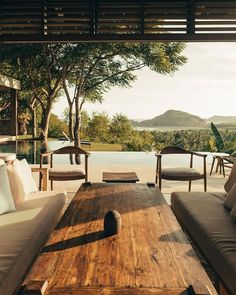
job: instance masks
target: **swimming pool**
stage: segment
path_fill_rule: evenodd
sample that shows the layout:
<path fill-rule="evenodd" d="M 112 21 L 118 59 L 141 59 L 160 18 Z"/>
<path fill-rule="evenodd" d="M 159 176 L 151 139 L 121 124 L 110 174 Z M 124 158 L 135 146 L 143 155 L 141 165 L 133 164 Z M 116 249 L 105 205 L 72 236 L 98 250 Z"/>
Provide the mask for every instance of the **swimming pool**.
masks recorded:
<path fill-rule="evenodd" d="M 91 156 L 89 157 L 89 161 L 90 165 L 124 166 L 131 163 L 133 167 L 142 166 L 149 166 L 154 167 L 156 162 L 155 152 L 128 152 L 124 151 L 118 152 L 98 151 L 100 152 L 91 151 Z M 0 153 L 8 152 L 17 154 L 17 158 L 20 159 L 26 158 L 30 164 L 39 164 L 40 154 L 45 148 L 44 144 L 38 140 L 33 141 L 31 140 L 20 140 L 16 141 L 5 142 L 0 144 Z M 163 164 L 167 166 L 184 166 L 189 164 L 189 155 L 166 155 L 163 160 Z M 53 140 L 49 140 L 48 143 L 48 150 L 53 150 L 61 147 L 70 145 L 70 143 L 68 142 Z M 58 164 L 69 164 L 69 157 L 66 155 L 56 155 L 54 162 Z M 202 159 L 195 156 L 195 166 L 202 166 Z M 212 160 L 212 156 L 208 156 L 207 159 L 208 164 L 210 164 Z"/>

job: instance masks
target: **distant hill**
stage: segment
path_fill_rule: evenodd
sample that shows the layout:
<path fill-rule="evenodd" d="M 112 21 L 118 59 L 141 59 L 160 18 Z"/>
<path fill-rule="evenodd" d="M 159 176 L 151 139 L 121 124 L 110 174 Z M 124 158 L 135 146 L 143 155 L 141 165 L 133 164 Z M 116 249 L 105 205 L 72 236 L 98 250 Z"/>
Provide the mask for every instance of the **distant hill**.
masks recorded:
<path fill-rule="evenodd" d="M 217 124 L 221 123 L 219 124 L 224 123 L 230 124 L 232 123 L 236 123 L 236 116 L 218 116 L 216 115 L 211 117 L 207 119 L 206 118 L 206 122 L 210 122 L 208 123 L 212 122 Z"/>
<path fill-rule="evenodd" d="M 207 126 L 206 122 L 201 118 L 198 116 L 193 115 L 186 112 L 184 112 L 176 110 L 169 110 L 167 111 L 161 115 L 157 116 L 152 119 L 146 120 L 139 122 L 135 122 L 134 126 L 147 127 L 170 126 L 187 127 L 201 127 L 206 128 Z"/>

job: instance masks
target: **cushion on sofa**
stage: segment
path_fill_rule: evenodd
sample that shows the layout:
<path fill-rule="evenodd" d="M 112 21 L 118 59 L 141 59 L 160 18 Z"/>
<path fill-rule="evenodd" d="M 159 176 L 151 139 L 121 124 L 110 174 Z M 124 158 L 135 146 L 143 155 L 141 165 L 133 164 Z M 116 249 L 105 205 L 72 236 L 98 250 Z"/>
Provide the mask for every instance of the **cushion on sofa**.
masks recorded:
<path fill-rule="evenodd" d="M 23 159 L 18 163 L 20 163 L 21 175 L 24 187 L 24 188 L 26 195 L 30 194 L 30 193 L 38 191 L 38 188 L 34 179 L 32 175 L 31 169 L 29 165 L 26 160 L 27 159 Z"/>
<path fill-rule="evenodd" d="M 13 161 L 13 162 L 6 165 L 9 179 L 10 187 L 13 198 L 15 204 L 22 201 L 26 198 L 26 191 L 25 191 L 23 182 L 21 174 L 21 169 L 20 164 L 18 159 L 17 159 Z"/>
<path fill-rule="evenodd" d="M 224 206 L 230 210 L 234 209 L 233 208 L 236 203 L 236 183 L 235 183 L 227 194 L 225 199 L 224 202 Z"/>
<path fill-rule="evenodd" d="M 236 203 L 230 213 L 231 217 L 236 221 Z"/>
<path fill-rule="evenodd" d="M 5 164 L 4 160 L 0 159 L 0 166 Z"/>
<path fill-rule="evenodd" d="M 15 207 L 10 189 L 10 185 L 9 183 L 8 176 L 6 168 L 6 165 L 0 165 L 0 215 L 7 212 L 14 211 L 15 209 Z"/>
<path fill-rule="evenodd" d="M 5 162 L 14 161 L 16 158 L 16 154 L 14 153 L 0 153 L 0 159 L 4 161 Z"/>
<path fill-rule="evenodd" d="M 34 193 L 32 198 L 17 204 L 16 211 L 6 214 L 0 216 L 0 234 L 1 238 L 0 243 L 0 294 L 9 295 L 13 294 L 16 288 L 20 286 L 25 273 L 31 264 L 33 259 L 45 243 L 48 236 L 58 221 L 60 214 L 65 203 L 66 198 L 65 193 L 57 193 L 49 191 L 50 192 L 40 192 Z"/>
<path fill-rule="evenodd" d="M 216 194 L 205 192 L 180 192 L 171 194 L 171 205 L 173 210 L 178 218 L 188 231 L 192 235 L 202 251 L 214 267 L 216 271 L 227 285 L 233 294 L 236 294 L 236 230 L 235 221 L 230 216 L 230 212 L 223 205 L 225 194 Z"/>
<path fill-rule="evenodd" d="M 231 170 L 231 172 L 224 186 L 226 192 L 229 192 L 233 185 L 236 181 L 236 161 L 235 161 Z"/>

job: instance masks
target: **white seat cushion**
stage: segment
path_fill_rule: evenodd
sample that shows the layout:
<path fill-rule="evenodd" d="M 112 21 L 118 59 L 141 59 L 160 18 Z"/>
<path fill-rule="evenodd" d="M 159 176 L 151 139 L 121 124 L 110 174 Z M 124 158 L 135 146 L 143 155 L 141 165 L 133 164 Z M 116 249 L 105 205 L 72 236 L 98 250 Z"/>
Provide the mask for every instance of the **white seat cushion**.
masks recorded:
<path fill-rule="evenodd" d="M 0 218 L 0 245 L 0 294 L 9 295 L 15 294 L 15 289 L 20 286 L 25 273 L 31 264 L 34 258 L 45 243 L 49 235 L 57 222 L 66 200 L 65 193 L 57 193 L 49 191 L 51 192 L 37 192 L 32 194 L 33 196 L 22 202 L 17 204 L 16 211 L 1 215 Z"/>
<path fill-rule="evenodd" d="M 33 178 L 31 171 L 31 169 L 29 165 L 26 160 L 27 159 L 24 159 L 20 161 L 21 174 L 24 186 L 25 191 L 27 195 L 34 192 L 38 191 L 38 188 L 34 179 Z"/>
<path fill-rule="evenodd" d="M 13 162 L 6 165 L 10 186 L 11 191 L 13 198 L 15 204 L 24 200 L 27 196 L 26 190 L 25 190 L 23 181 L 22 176 L 20 164 L 18 159 L 17 159 L 13 161 Z"/>
<path fill-rule="evenodd" d="M 6 162 L 10 161 L 14 161 L 16 158 L 16 154 L 12 153 L 0 153 L 0 159 L 1 159 Z"/>
<path fill-rule="evenodd" d="M 0 159 L 0 166 L 5 164 L 4 160 Z"/>
<path fill-rule="evenodd" d="M 14 204 L 12 195 L 10 190 L 10 186 L 8 178 L 7 170 L 5 165 L 1 165 L 0 168 L 0 215 L 7 212 L 13 211 L 15 210 L 15 206 Z"/>
<path fill-rule="evenodd" d="M 72 166 L 68 168 L 62 167 L 54 168 L 50 168 L 49 171 L 49 178 L 50 176 L 55 177 L 70 177 L 68 176 L 74 177 L 79 176 L 83 176 L 85 175 L 85 171 L 83 169 Z"/>

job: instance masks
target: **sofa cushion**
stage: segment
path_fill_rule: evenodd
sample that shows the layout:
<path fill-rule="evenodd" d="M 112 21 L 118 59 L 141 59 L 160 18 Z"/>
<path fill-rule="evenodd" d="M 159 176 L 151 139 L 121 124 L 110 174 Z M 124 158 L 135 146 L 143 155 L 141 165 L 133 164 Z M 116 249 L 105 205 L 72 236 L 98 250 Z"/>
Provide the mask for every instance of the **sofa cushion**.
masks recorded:
<path fill-rule="evenodd" d="M 1 238 L 0 243 L 0 294 L 9 295 L 13 294 L 15 289 L 20 286 L 24 275 L 31 264 L 35 256 L 40 250 L 45 243 L 48 236 L 58 221 L 60 214 L 65 203 L 66 198 L 65 193 L 57 193 L 49 191 L 50 192 L 37 192 L 29 199 L 17 204 L 16 211 L 6 214 L 0 216 L 0 234 Z"/>
<path fill-rule="evenodd" d="M 173 210 L 178 218 L 198 244 L 203 253 L 214 267 L 216 271 L 226 284 L 233 294 L 236 294 L 236 226 L 235 221 L 230 216 L 230 212 L 223 205 L 225 194 L 217 194 L 206 192 L 180 192 L 171 194 L 171 203 Z"/>
<path fill-rule="evenodd" d="M 9 179 L 10 187 L 13 198 L 15 204 L 22 201 L 26 198 L 26 191 L 25 191 L 23 182 L 21 174 L 21 169 L 20 164 L 18 159 L 17 159 L 13 161 L 13 162 L 6 165 Z"/>
<path fill-rule="evenodd" d="M 28 163 L 27 163 L 26 159 L 22 159 L 19 163 L 20 163 L 21 174 L 24 187 L 24 188 L 26 195 L 30 194 L 30 193 L 38 191 L 38 188 L 34 179 L 32 175 L 31 169 Z"/>
<path fill-rule="evenodd" d="M 0 214 L 16 210 L 15 209 L 15 207 L 10 189 L 10 187 L 7 172 L 6 167 L 5 165 L 1 165 L 0 168 Z"/>
<path fill-rule="evenodd" d="M 0 166 L 5 164 L 4 160 L 0 159 Z"/>
<path fill-rule="evenodd" d="M 231 172 L 224 186 L 226 192 L 229 192 L 233 185 L 236 181 L 236 161 L 235 161 L 231 170 Z"/>
<path fill-rule="evenodd" d="M 4 162 L 13 161 L 16 159 L 16 154 L 14 153 L 0 153 L 0 159 L 4 161 Z"/>
<path fill-rule="evenodd" d="M 231 217 L 236 221 L 236 203 L 230 213 Z"/>
<path fill-rule="evenodd" d="M 234 209 L 233 208 L 236 203 L 236 183 L 235 183 L 227 194 L 225 199 L 224 202 L 224 206 L 230 210 Z"/>

